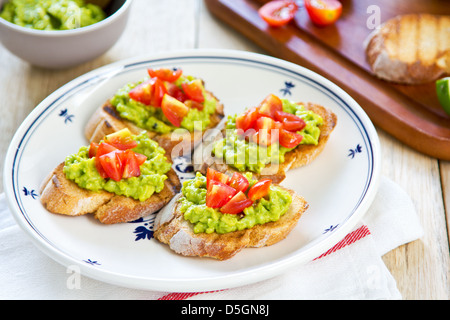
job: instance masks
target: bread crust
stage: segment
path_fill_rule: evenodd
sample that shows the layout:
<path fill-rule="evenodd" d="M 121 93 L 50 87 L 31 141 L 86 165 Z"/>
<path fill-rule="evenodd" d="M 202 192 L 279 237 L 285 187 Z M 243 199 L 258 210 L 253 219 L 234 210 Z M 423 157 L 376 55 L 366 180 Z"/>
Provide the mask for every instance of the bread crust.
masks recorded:
<path fill-rule="evenodd" d="M 285 160 L 282 164 L 276 165 L 270 165 L 263 169 L 259 174 L 253 172 L 253 178 L 258 180 L 262 178 L 270 179 L 275 183 L 281 183 L 285 178 L 288 170 L 300 167 L 311 163 L 323 150 L 337 123 L 337 116 L 330 110 L 320 105 L 312 103 L 298 103 L 304 105 L 307 110 L 310 110 L 319 115 L 323 118 L 323 123 L 321 126 L 321 131 L 317 145 L 301 145 L 289 152 L 285 154 Z M 205 175 L 208 167 L 212 168 L 218 171 L 226 173 L 231 176 L 235 172 L 240 172 L 220 160 L 210 155 L 211 148 L 206 145 L 211 146 L 212 137 L 207 137 L 205 143 L 197 148 L 194 153 L 193 162 L 194 170 L 200 172 Z M 221 133 L 218 137 L 221 138 L 225 135 L 225 125 L 226 119 L 223 119 L 221 123 L 217 126 L 216 134 Z"/>
<path fill-rule="evenodd" d="M 292 195 L 292 203 L 289 209 L 278 221 L 266 223 L 262 225 L 256 225 L 252 228 L 223 234 L 213 233 L 209 234 L 205 233 L 193 233 L 193 224 L 184 219 L 183 215 L 179 210 L 179 200 L 183 194 L 178 194 L 156 217 L 154 228 L 154 237 L 161 242 L 168 245 L 170 249 L 179 254 L 186 256 L 206 257 L 221 260 L 226 260 L 231 258 L 245 248 L 258 248 L 272 245 L 286 238 L 295 226 L 302 215 L 307 210 L 308 205 L 304 198 L 297 195 L 291 190 L 284 188 Z"/>
<path fill-rule="evenodd" d="M 157 142 L 166 152 L 166 156 L 173 159 L 179 156 L 190 154 L 197 144 L 201 142 L 203 134 L 209 129 L 217 126 L 224 116 L 223 106 L 215 96 L 210 92 L 206 90 L 206 94 L 217 100 L 216 108 L 216 112 L 210 116 L 210 123 L 203 132 L 194 132 L 190 133 L 185 130 L 180 130 L 173 133 L 160 134 L 148 130 L 146 131 L 149 137 Z M 85 127 L 85 137 L 91 142 L 99 142 L 104 136 L 122 129 L 127 128 L 134 134 L 140 134 L 144 129 L 138 127 L 132 122 L 122 118 L 108 99 L 101 107 L 96 110 L 87 123 Z"/>
<path fill-rule="evenodd" d="M 151 197 L 144 201 L 137 200 L 105 191 L 94 192 L 81 188 L 74 182 L 66 178 L 63 171 L 64 163 L 60 163 L 43 182 L 41 187 L 40 198 L 41 202 L 48 211 L 57 214 L 73 216 L 77 216 L 87 214 L 91 214 L 103 224 L 113 224 L 133 221 L 137 219 L 151 214 L 158 211 L 170 201 L 181 189 L 181 184 L 176 173 L 173 169 L 165 174 L 169 177 L 165 182 L 163 190 L 159 193 L 154 193 Z"/>
<path fill-rule="evenodd" d="M 374 74 L 379 78 L 396 83 L 409 84 L 420 84 L 434 81 L 440 77 L 450 73 L 450 16 L 443 16 L 427 14 L 407 14 L 394 17 L 387 21 L 378 29 L 371 33 L 365 42 L 367 60 Z"/>

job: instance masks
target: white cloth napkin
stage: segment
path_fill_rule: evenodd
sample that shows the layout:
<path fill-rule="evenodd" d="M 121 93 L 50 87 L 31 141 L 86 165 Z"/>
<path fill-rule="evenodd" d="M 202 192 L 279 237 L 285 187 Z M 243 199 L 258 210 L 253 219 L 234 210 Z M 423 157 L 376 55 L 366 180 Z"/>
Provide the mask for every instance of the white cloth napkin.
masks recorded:
<path fill-rule="evenodd" d="M 382 261 L 381 256 L 400 245 L 416 240 L 422 236 L 423 231 L 410 198 L 399 186 L 387 178 L 383 177 L 376 197 L 371 207 L 360 223 L 337 245 L 314 260 L 268 280 L 236 288 L 204 293 L 178 293 L 138 290 L 120 287 L 81 276 L 76 286 L 71 283 L 72 271 L 52 260 L 34 246 L 26 235 L 16 224 L 7 207 L 4 194 L 0 195 L 0 299 L 147 299 L 151 300 L 212 299 L 248 300 L 263 299 L 401 299 L 401 295 L 397 288 L 395 281 Z"/>

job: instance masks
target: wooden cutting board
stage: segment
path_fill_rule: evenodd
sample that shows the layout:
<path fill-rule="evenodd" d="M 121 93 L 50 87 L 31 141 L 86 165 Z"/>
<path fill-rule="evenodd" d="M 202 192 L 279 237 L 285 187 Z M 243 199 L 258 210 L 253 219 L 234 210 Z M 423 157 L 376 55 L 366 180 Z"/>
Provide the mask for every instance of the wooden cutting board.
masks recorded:
<path fill-rule="evenodd" d="M 420 152 L 439 159 L 450 160 L 450 118 L 440 106 L 436 95 L 434 82 L 429 84 L 409 86 L 395 84 L 381 80 L 372 75 L 365 56 L 364 41 L 377 25 L 399 14 L 414 13 L 450 14 L 450 3 L 446 0 L 406 0 L 402 1 L 380 0 L 374 5 L 374 0 L 342 0 L 343 10 L 341 18 L 333 25 L 321 28 L 312 25 L 305 10 L 301 8 L 293 22 L 283 28 L 270 28 L 259 16 L 257 11 L 266 0 L 205 0 L 207 7 L 212 14 L 229 25 L 274 56 L 293 62 L 319 73 L 339 86 L 353 97 L 362 107 L 377 126 L 404 143 Z"/>

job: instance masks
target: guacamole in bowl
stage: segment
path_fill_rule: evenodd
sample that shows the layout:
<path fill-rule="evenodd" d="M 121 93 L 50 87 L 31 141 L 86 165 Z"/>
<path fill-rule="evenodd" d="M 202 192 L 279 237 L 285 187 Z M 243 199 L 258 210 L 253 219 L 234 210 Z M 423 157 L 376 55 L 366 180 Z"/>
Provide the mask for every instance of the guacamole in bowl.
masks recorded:
<path fill-rule="evenodd" d="M 8 21 L 17 25 L 38 30 L 69 30 L 89 26 L 106 18 L 106 14 L 100 6 L 85 2 L 85 0 L 10 0 L 4 4 L 0 13 L 0 17 Z"/>

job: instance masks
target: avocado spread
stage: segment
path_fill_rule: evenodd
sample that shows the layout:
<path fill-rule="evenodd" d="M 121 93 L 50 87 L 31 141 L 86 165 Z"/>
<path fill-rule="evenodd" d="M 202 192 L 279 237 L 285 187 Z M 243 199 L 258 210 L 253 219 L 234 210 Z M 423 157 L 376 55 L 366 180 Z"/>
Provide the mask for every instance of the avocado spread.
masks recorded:
<path fill-rule="evenodd" d="M 284 155 L 295 148 L 290 149 L 283 147 L 276 143 L 266 147 L 239 137 L 236 130 L 235 120 L 238 115 L 228 116 L 226 127 L 226 137 L 216 142 L 213 146 L 212 152 L 215 156 L 223 158 L 225 163 L 233 167 L 242 172 L 247 170 L 258 173 L 269 163 L 275 164 L 284 163 Z M 320 133 L 320 126 L 323 122 L 323 119 L 312 111 L 306 110 L 304 106 L 297 104 L 286 99 L 281 99 L 283 104 L 283 111 L 289 113 L 293 114 L 303 119 L 306 123 L 306 127 L 297 133 L 304 136 L 300 144 L 318 145 Z"/>
<path fill-rule="evenodd" d="M 29 28 L 41 30 L 68 30 L 88 26 L 106 18 L 106 14 L 99 6 L 88 3 L 86 4 L 84 0 L 11 0 L 4 4 L 0 17 L 8 21 L 17 25 Z"/>
<path fill-rule="evenodd" d="M 194 224 L 194 233 L 211 233 L 215 232 L 221 234 L 239 230 L 243 230 L 257 225 L 279 220 L 281 216 L 287 212 L 291 204 L 292 200 L 291 195 L 277 186 L 271 185 L 269 195 L 254 202 L 252 206 L 244 209 L 243 214 L 223 214 L 218 209 L 214 209 L 206 206 L 206 177 L 197 172 L 195 179 L 185 181 L 183 184 L 180 211 L 184 214 L 184 218 Z M 258 181 L 251 179 L 251 175 L 246 175 L 250 183 L 250 187 Z"/>
<path fill-rule="evenodd" d="M 152 194 L 161 192 L 164 187 L 164 182 L 167 178 L 166 174 L 172 166 L 165 156 L 165 151 L 154 141 L 148 138 L 147 133 L 143 132 L 133 138 L 138 144 L 132 151 L 147 156 L 147 160 L 140 166 L 141 173 L 139 177 L 134 177 L 123 179 L 116 181 L 112 179 L 105 179 L 101 177 L 95 166 L 95 157 L 89 159 L 89 146 L 82 146 L 77 153 L 66 157 L 65 161 L 64 172 L 68 179 L 74 181 L 79 187 L 93 191 L 105 190 L 116 194 L 133 198 L 137 200 L 143 201 L 149 198 Z"/>
<path fill-rule="evenodd" d="M 144 129 L 162 134 L 169 133 L 176 129 L 164 115 L 160 107 L 149 106 L 139 102 L 130 98 L 128 93 L 147 78 L 137 83 L 130 83 L 119 89 L 111 100 L 111 104 L 114 105 L 120 116 L 134 123 L 139 127 Z M 202 110 L 191 108 L 182 121 L 180 127 L 186 129 L 191 133 L 195 130 L 202 131 L 210 124 L 210 116 L 216 112 L 216 99 L 205 92 L 203 92 L 205 99 Z M 182 75 L 174 82 L 180 89 L 182 83 L 192 81 L 195 77 Z"/>

